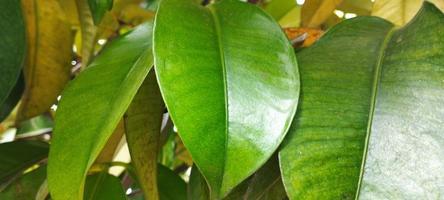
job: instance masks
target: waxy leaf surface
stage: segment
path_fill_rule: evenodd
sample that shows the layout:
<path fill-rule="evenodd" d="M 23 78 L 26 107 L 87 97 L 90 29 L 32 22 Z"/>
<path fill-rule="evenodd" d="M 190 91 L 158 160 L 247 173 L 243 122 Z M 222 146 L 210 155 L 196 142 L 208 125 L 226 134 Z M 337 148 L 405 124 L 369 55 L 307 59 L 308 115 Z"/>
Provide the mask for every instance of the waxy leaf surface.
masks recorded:
<path fill-rule="evenodd" d="M 235 0 L 224 0 L 206 7 L 201 6 L 199 2 L 190 0 L 164 0 L 160 4 L 157 12 L 154 33 L 154 48 L 156 72 L 164 100 L 181 137 L 196 164 L 211 187 L 212 198 L 221 198 L 260 167 L 271 156 L 283 139 L 295 112 L 299 93 L 299 78 L 295 56 L 292 48 L 279 26 L 271 17 L 255 6 Z"/>
<path fill-rule="evenodd" d="M 389 22 L 376 17 L 361 17 L 345 21 L 328 31 L 325 36 L 311 47 L 301 51 L 298 55 L 301 74 L 301 100 L 299 108 L 280 154 L 280 163 L 285 187 L 290 199 L 354 199 L 358 197 L 362 199 L 438 199 L 444 188 L 439 186 L 444 182 L 444 142 L 443 138 L 444 122 L 444 21 L 444 15 L 430 3 L 425 3 L 422 9 L 413 21 L 404 27 L 399 29 Z"/>
<path fill-rule="evenodd" d="M 64 92 L 55 117 L 55 124 L 48 166 L 48 184 L 51 195 L 54 199 L 77 200 L 83 198 L 83 189 L 87 172 L 107 142 L 143 81 L 153 64 L 151 49 L 151 37 L 152 27 L 149 22 L 138 27 L 131 32 L 110 42 L 92 64 L 70 83 Z"/>

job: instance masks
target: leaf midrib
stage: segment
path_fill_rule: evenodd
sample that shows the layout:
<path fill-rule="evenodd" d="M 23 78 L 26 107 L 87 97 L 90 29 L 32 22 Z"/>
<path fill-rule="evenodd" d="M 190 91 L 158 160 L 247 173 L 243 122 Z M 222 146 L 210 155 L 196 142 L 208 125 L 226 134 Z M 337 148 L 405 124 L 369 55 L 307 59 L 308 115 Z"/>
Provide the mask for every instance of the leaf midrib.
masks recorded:
<path fill-rule="evenodd" d="M 229 125 L 228 121 L 229 117 L 228 106 L 228 92 L 227 75 L 225 57 L 222 45 L 222 34 L 220 21 L 218 16 L 217 15 L 216 10 L 213 3 L 213 5 L 212 6 L 208 6 L 208 9 L 212 17 L 214 24 L 214 28 L 216 32 L 217 41 L 219 53 L 220 60 L 221 64 L 222 72 L 224 87 L 225 119 L 225 144 L 223 160 L 224 163 L 222 167 L 222 172 L 221 176 L 222 178 L 220 188 L 216 189 L 218 190 L 218 194 L 215 196 L 220 196 L 220 190 L 223 184 L 224 184 L 225 170 L 227 158 L 228 140 L 228 125 Z"/>
<path fill-rule="evenodd" d="M 385 55 L 386 50 L 394 32 L 398 29 L 393 25 L 391 29 L 387 32 L 383 42 L 382 43 L 378 53 L 378 59 L 376 63 L 376 66 L 374 74 L 372 89 L 370 105 L 369 113 L 368 117 L 366 134 L 363 152 L 363 155 L 361 164 L 357 190 L 356 191 L 355 200 L 358 200 L 359 198 L 360 191 L 364 174 L 364 169 L 368 152 L 368 147 L 371 131 L 372 124 L 375 110 L 376 101 L 378 90 L 378 86 L 380 85 L 380 81 L 382 74 L 382 68 L 383 62 Z"/>

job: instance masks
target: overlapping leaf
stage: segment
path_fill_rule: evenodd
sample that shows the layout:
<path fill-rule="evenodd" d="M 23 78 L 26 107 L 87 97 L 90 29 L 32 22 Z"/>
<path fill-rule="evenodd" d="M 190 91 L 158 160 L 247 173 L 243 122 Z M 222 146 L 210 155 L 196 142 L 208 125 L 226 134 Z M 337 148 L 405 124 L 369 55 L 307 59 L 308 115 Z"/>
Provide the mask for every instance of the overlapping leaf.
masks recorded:
<path fill-rule="evenodd" d="M 0 13 L 0 27 L 2 27 L 2 31 L 0 31 L 0 72 L 1 76 L 0 81 L 0 106 L 3 107 L 3 104 L 10 94 L 17 82 L 24 62 L 26 41 L 25 38 L 25 28 L 20 1 L 14 0 L 4 0 L 0 5 L 1 12 Z"/>
<path fill-rule="evenodd" d="M 143 191 L 146 199 L 150 199 L 154 200 L 159 199 L 159 194 L 157 186 L 157 160 L 158 162 L 157 156 L 159 152 L 160 144 L 160 136 L 161 126 L 164 109 L 164 105 L 158 86 L 154 70 L 151 71 L 137 93 L 124 117 L 126 137 L 136 175 Z"/>
<path fill-rule="evenodd" d="M 153 64 L 151 49 L 151 24 L 147 23 L 140 26 L 128 34 L 116 39 L 107 46 L 88 68 L 72 81 L 64 92 L 56 114 L 54 130 L 48 166 L 48 183 L 51 195 L 54 199 L 77 200 L 83 198 L 83 189 L 87 172 L 107 142 L 143 81 Z"/>
<path fill-rule="evenodd" d="M 212 198 L 221 198 L 260 167 L 274 152 L 284 137 L 295 111 L 298 98 L 299 82 L 297 65 L 293 50 L 278 24 L 257 7 L 234 0 L 224 0 L 206 7 L 201 6 L 198 2 L 190 0 L 165 0 L 160 3 L 157 13 L 154 36 L 155 67 L 161 90 L 168 109 L 181 137 L 197 166 L 211 186 Z M 186 16 L 187 20 L 177 20 Z"/>
<path fill-rule="evenodd" d="M 44 159 L 48 156 L 49 145 L 47 143 L 38 141 L 16 141 L 0 144 L 0 180 L 3 184 L 7 179 L 12 177 L 23 171 L 29 167 L 39 162 Z"/>
<path fill-rule="evenodd" d="M 395 29 L 393 24 L 376 17 L 364 17 L 346 21 L 333 28 L 320 40 L 311 47 L 298 53 L 301 75 L 301 99 L 300 106 L 284 146 L 280 153 L 280 162 L 284 183 L 290 199 L 354 199 L 360 194 L 360 199 L 437 199 L 444 189 L 439 185 L 444 182 L 444 142 L 442 135 L 444 128 L 444 84 L 444 15 L 430 3 L 425 3 L 421 11 L 413 21 L 401 29 Z"/>
<path fill-rule="evenodd" d="M 124 191 L 120 182 L 120 179 L 116 177 L 105 172 L 100 173 L 88 176 L 86 181 L 84 198 L 82 199 L 89 200 L 126 200 L 126 195 Z"/>
<path fill-rule="evenodd" d="M 28 45 L 26 62 L 24 68 L 24 74 L 26 87 L 17 117 L 17 121 L 22 121 L 46 112 L 55 103 L 57 98 L 70 78 L 72 49 L 73 39 L 70 26 L 65 17 L 57 0 L 31 0 L 22 2 L 27 26 L 27 43 Z"/>

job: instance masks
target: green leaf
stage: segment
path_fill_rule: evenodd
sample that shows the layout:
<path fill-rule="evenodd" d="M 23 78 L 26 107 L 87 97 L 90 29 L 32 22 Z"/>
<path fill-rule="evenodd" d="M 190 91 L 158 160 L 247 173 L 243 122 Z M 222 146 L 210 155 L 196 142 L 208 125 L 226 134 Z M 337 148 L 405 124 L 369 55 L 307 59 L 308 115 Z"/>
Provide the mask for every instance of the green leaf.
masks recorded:
<path fill-rule="evenodd" d="M 0 144 L 0 182 L 4 182 L 8 179 L 22 172 L 26 169 L 46 158 L 48 154 L 49 149 L 49 145 L 45 142 L 37 141 L 28 141 L 25 140 L 21 141 L 17 141 L 6 143 Z"/>
<path fill-rule="evenodd" d="M 26 84 L 25 90 L 17 115 L 16 121 L 19 122 L 39 115 L 49 110 L 52 105 L 56 102 L 58 97 L 66 84 L 70 80 L 71 68 L 70 62 L 71 62 L 73 39 L 71 32 L 71 28 L 65 17 L 58 0 L 32 0 L 28 1 L 23 1 L 23 7 L 26 21 L 27 31 L 27 56 L 25 65 L 23 70 Z"/>
<path fill-rule="evenodd" d="M 160 93 L 155 74 L 154 69 L 152 69 L 139 89 L 127 111 L 124 118 L 125 122 L 125 131 L 129 149 L 135 171 L 136 174 L 146 199 L 154 200 L 159 199 L 157 184 L 157 164 L 160 145 L 160 133 L 164 109 L 164 104 Z"/>
<path fill-rule="evenodd" d="M 111 10 L 111 9 L 113 5 L 113 0 L 88 0 L 88 4 L 91 11 L 94 23 L 94 24 L 98 25 L 107 11 Z"/>
<path fill-rule="evenodd" d="M 36 117 L 35 117 L 25 121 L 21 122 L 17 129 L 17 133 L 15 137 L 16 138 L 22 138 L 36 136 L 42 134 L 51 132 L 53 127 L 53 122 L 51 118 L 49 116 L 45 115 L 41 115 Z"/>
<path fill-rule="evenodd" d="M 0 106 L 2 106 L 10 94 L 17 82 L 24 62 L 25 52 L 25 28 L 22 13 L 20 1 L 14 0 L 3 0 L 0 6 L 1 13 L 0 16 L 0 27 L 2 27 L 2 31 L 0 31 L 0 73 L 2 77 L 0 80 Z"/>
<path fill-rule="evenodd" d="M 88 176 L 86 181 L 84 199 L 87 200 L 126 200 L 126 195 L 119 178 L 116 177 L 105 172 L 100 173 Z"/>
<path fill-rule="evenodd" d="M 294 27 L 299 27 L 300 25 L 301 7 L 299 6 L 297 6 L 292 9 L 284 16 L 278 21 L 281 27 L 285 28 Z"/>
<path fill-rule="evenodd" d="M 414 21 L 401 29 L 395 29 L 393 24 L 375 17 L 363 17 L 345 21 L 328 31 L 325 36 L 310 48 L 302 50 L 298 55 L 301 74 L 301 100 L 297 114 L 280 153 L 280 163 L 285 187 L 290 199 L 355 199 L 361 185 L 361 198 L 366 199 L 417 199 L 438 198 L 442 190 L 441 184 L 444 180 L 444 165 L 442 161 L 444 145 L 441 135 L 444 126 L 444 72 L 444 15 L 430 3 L 426 3 Z"/>
<path fill-rule="evenodd" d="M 240 199 L 257 200 L 281 200 L 288 199 L 282 182 L 281 175 L 279 169 L 279 164 L 277 156 L 273 156 L 269 161 L 260 168 L 257 172 L 235 188 L 224 200 L 236 200 Z"/>
<path fill-rule="evenodd" d="M 153 64 L 151 49 L 151 38 L 152 26 L 149 22 L 140 26 L 130 33 L 116 39 L 109 43 L 101 53 L 87 69 L 71 82 L 62 94 L 62 98 L 56 114 L 55 123 L 48 166 L 48 184 L 51 195 L 54 199 L 77 200 L 83 198 L 83 187 L 87 172 L 107 142 L 143 81 Z"/>
<path fill-rule="evenodd" d="M 297 5 L 295 0 L 272 0 L 264 6 L 264 11 L 271 15 L 276 21 L 279 21 L 281 19 L 294 8 L 299 6 Z"/>
<path fill-rule="evenodd" d="M 244 197 L 245 199 L 264 200 L 283 200 L 287 198 L 287 197 L 282 181 L 277 156 L 274 156 L 263 166 L 252 176 L 245 194 Z"/>
<path fill-rule="evenodd" d="M 35 199 L 40 187 L 44 181 L 46 177 L 46 166 L 41 166 L 36 169 L 29 172 L 20 177 L 9 185 L 5 190 L 0 192 L 0 199 L 11 200 L 16 200 Z"/>
<path fill-rule="evenodd" d="M 301 11 L 301 6 L 297 5 L 295 0 L 271 0 L 270 2 L 266 3 L 263 7 L 264 11 L 271 15 L 282 27 L 297 27 L 300 25 Z"/>
<path fill-rule="evenodd" d="M 160 199 L 163 200 L 186 200 L 187 196 L 187 186 L 184 180 L 181 178 L 171 170 L 164 166 L 160 165 L 158 165 L 158 184 Z"/>
<path fill-rule="evenodd" d="M 193 165 L 189 179 L 189 182 L 187 188 L 187 199 L 190 200 L 205 200 L 209 199 L 209 191 L 208 186 L 203 176 L 195 165 Z"/>
<path fill-rule="evenodd" d="M 174 172 L 168 168 L 158 163 L 157 170 L 157 182 L 157 186 L 159 190 L 159 196 L 161 200 L 187 200 L 187 186 L 184 180 Z M 134 200 L 144 200 L 142 193 L 137 193 L 134 195 L 129 195 L 129 199 Z M 139 185 L 135 185 L 137 186 L 132 189 L 138 189 Z M 131 170 L 130 173 L 131 175 Z"/>
<path fill-rule="evenodd" d="M 295 111 L 298 98 L 299 82 L 296 59 L 290 44 L 277 23 L 256 6 L 234 0 L 225 0 L 203 8 L 199 3 L 191 0 L 165 0 L 160 3 L 156 18 L 154 37 L 155 67 L 161 90 L 168 109 L 181 137 L 197 166 L 210 184 L 213 198 L 221 198 L 260 167 L 272 154 L 281 142 L 290 124 Z M 186 16 L 188 20 L 177 20 Z"/>
<path fill-rule="evenodd" d="M 0 108 L 0 122 L 1 122 L 6 119 L 16 106 L 17 104 L 20 100 L 22 96 L 25 86 L 23 74 L 21 74 L 16 84 L 13 89 L 3 103 Z"/>

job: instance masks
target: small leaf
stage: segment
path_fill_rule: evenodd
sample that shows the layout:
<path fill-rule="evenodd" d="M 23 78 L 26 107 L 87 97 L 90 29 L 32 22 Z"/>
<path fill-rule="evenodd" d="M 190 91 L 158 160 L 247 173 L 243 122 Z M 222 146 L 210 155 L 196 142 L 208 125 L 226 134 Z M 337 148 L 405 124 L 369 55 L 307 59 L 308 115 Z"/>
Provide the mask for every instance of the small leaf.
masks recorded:
<path fill-rule="evenodd" d="M 157 167 L 158 171 L 157 178 L 157 186 L 159 190 L 159 196 L 161 200 L 186 200 L 187 196 L 186 184 L 183 179 L 171 170 L 164 166 L 159 164 Z M 132 195 L 129 195 L 129 199 L 134 200 L 140 200 L 144 199 L 142 193 L 137 193 Z M 132 189 L 138 189 L 138 186 L 137 186 Z"/>
<path fill-rule="evenodd" d="M 235 0 L 224 0 L 206 7 L 201 6 L 198 2 L 190 0 L 162 0 L 157 13 L 154 36 L 155 66 L 161 90 L 169 112 L 184 143 L 196 164 L 211 186 L 212 198 L 221 198 L 265 163 L 279 145 L 285 135 L 296 109 L 299 84 L 297 65 L 293 50 L 278 24 L 268 15 L 255 6 Z M 186 16 L 188 20 L 177 20 Z M 175 34 L 179 29 L 182 34 Z"/>
<path fill-rule="evenodd" d="M 70 79 L 70 67 L 73 39 L 70 26 L 67 21 L 57 0 L 30 0 L 28 1 L 22 1 L 24 10 L 27 28 L 27 55 L 24 70 L 24 74 L 26 86 L 23 98 L 19 108 L 16 120 L 19 122 L 36 116 L 48 111 L 51 106 L 55 103 L 65 85 Z"/>
<path fill-rule="evenodd" d="M 91 11 L 94 23 L 94 24 L 98 25 L 101 21 L 103 17 L 107 11 L 111 10 L 111 9 L 113 5 L 113 0 L 88 0 L 88 4 Z"/>
<path fill-rule="evenodd" d="M 89 67 L 88 69 L 78 75 L 68 86 L 63 93 L 56 115 L 54 131 L 52 140 L 48 166 L 48 185 L 53 199 L 76 200 L 83 198 L 83 187 L 87 172 L 98 156 L 112 134 L 153 64 L 151 49 L 151 35 L 152 25 L 148 23 L 140 26 L 131 32 L 116 39 L 109 43 Z"/>
<path fill-rule="evenodd" d="M 23 175 L 17 179 L 2 191 L 0 193 L 0 199 L 9 200 L 16 200 L 35 199 L 40 187 L 45 180 L 46 176 L 46 166 L 41 166 Z"/>
<path fill-rule="evenodd" d="M 88 2 L 86 2 L 90 0 L 75 0 L 78 12 L 79 22 L 80 22 L 81 38 L 81 49 L 80 49 L 82 61 L 81 62 L 82 69 L 87 68 L 85 67 L 89 65 L 92 55 L 93 57 L 94 48 L 96 44 L 96 37 L 97 27 L 95 27 L 91 10 L 89 8 Z"/>
<path fill-rule="evenodd" d="M 22 138 L 31 137 L 51 132 L 53 127 L 53 122 L 51 118 L 49 116 L 45 115 L 41 115 L 22 122 L 21 122 L 17 128 L 17 132 L 15 138 Z"/>
<path fill-rule="evenodd" d="M 161 165 L 158 165 L 158 184 L 160 199 L 163 200 L 186 200 L 187 196 L 187 187 L 185 181 L 172 171 L 166 167 Z"/>
<path fill-rule="evenodd" d="M 17 141 L 0 144 L 0 182 L 4 182 L 15 175 L 22 172 L 26 169 L 42 160 L 48 156 L 49 145 L 45 142 L 37 141 L 24 141 Z"/>
<path fill-rule="evenodd" d="M 23 19 L 20 1 L 16 0 L 2 0 L 0 7 L 0 27 L 3 29 L 0 32 L 0 72 L 1 76 L 0 83 L 0 106 L 3 107 L 3 105 L 17 83 L 23 63 L 24 63 L 26 41 L 25 36 L 25 27 Z"/>
<path fill-rule="evenodd" d="M 157 186 L 157 162 L 158 160 L 160 132 L 164 109 L 164 105 L 158 86 L 154 70 L 151 70 L 133 100 L 124 117 L 126 137 L 133 165 L 138 179 L 146 199 L 154 200 L 159 199 L 159 194 Z"/>
<path fill-rule="evenodd" d="M 189 180 L 187 191 L 188 196 L 187 200 L 206 200 L 210 198 L 209 189 L 207 184 L 203 176 L 200 172 L 198 168 L 194 165 L 192 168 Z"/>
<path fill-rule="evenodd" d="M 21 74 L 16 84 L 13 89 L 3 103 L 0 108 L 0 122 L 1 122 L 6 119 L 16 106 L 17 104 L 20 100 L 22 96 L 25 86 L 23 74 Z"/>
<path fill-rule="evenodd" d="M 333 12 L 338 5 L 341 4 L 342 0 L 307 0 L 302 7 L 301 13 L 302 19 L 301 17 L 302 27 L 305 27 L 314 28 L 318 27 L 327 20 L 329 16 L 333 14 Z"/>
<path fill-rule="evenodd" d="M 121 184 L 120 179 L 116 177 L 105 172 L 100 173 L 88 176 L 86 181 L 84 198 L 82 199 L 89 200 L 126 200 L 126 196 Z"/>
<path fill-rule="evenodd" d="M 264 200 L 283 200 L 287 198 L 286 192 L 282 182 L 279 166 L 279 164 L 277 156 L 273 156 L 270 160 L 255 173 L 251 178 L 249 182 L 248 188 L 245 195 L 245 199 Z"/>
<path fill-rule="evenodd" d="M 257 172 L 235 188 L 224 200 L 236 200 L 240 199 L 251 200 L 281 200 L 288 199 L 282 181 L 277 156 L 273 156 L 269 161 L 260 168 Z"/>

